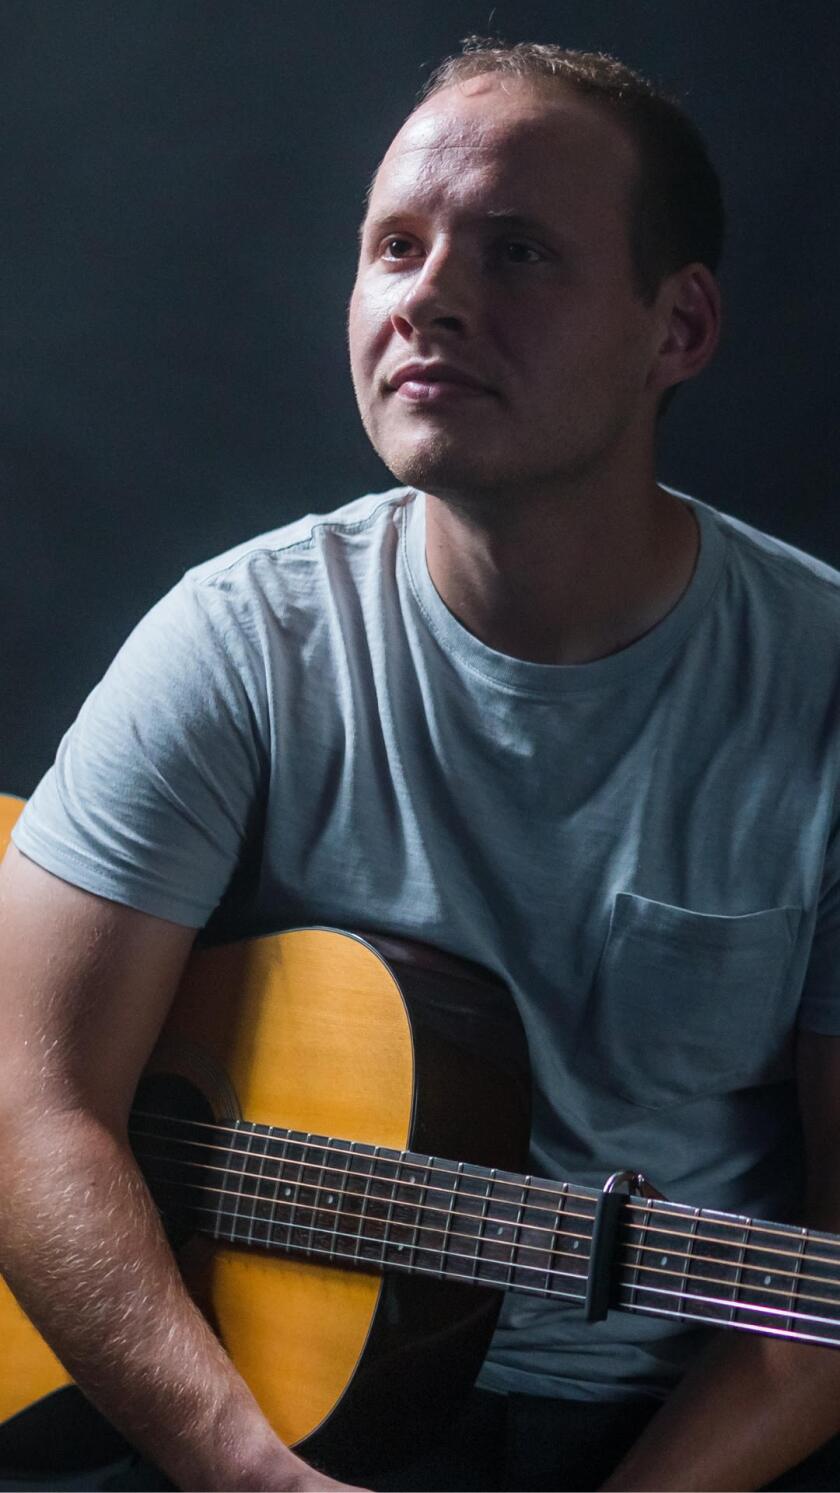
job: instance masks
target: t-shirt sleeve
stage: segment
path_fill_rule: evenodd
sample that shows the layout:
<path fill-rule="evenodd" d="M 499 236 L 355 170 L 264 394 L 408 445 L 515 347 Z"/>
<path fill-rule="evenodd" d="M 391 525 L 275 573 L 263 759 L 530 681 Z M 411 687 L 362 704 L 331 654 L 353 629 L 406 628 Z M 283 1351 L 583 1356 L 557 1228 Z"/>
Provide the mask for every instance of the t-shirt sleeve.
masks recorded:
<path fill-rule="evenodd" d="M 813 940 L 800 1004 L 798 1024 L 805 1029 L 829 1035 L 840 1035 L 840 824 L 835 822 L 827 847 Z"/>
<path fill-rule="evenodd" d="M 237 864 L 250 811 L 259 793 L 265 770 L 266 711 L 263 661 L 255 634 L 224 592 L 187 574 L 139 623 L 61 741 L 54 764 L 38 786 L 11 834 L 15 844 L 26 856 L 69 883 L 135 908 L 191 927 L 202 928 L 223 895 Z"/>

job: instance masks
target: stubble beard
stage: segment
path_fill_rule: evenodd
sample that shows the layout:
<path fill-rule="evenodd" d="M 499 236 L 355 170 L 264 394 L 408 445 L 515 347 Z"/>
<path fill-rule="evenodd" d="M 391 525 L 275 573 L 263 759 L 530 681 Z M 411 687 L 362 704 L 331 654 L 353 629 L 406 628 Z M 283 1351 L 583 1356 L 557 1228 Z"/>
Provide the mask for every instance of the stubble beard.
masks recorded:
<path fill-rule="evenodd" d="M 367 432 L 377 454 L 400 483 L 437 498 L 469 522 L 484 528 L 501 529 L 513 522 L 520 523 L 527 509 L 541 510 L 547 501 L 560 501 L 563 493 L 584 483 L 593 466 L 592 452 L 577 453 L 565 460 L 552 453 L 552 459 L 539 463 L 518 452 L 493 453 L 492 449 L 476 450 L 481 435 L 475 436 L 472 448 L 467 437 L 460 439 L 448 430 L 425 432 L 422 441 L 412 442 L 376 437 L 366 421 Z"/>

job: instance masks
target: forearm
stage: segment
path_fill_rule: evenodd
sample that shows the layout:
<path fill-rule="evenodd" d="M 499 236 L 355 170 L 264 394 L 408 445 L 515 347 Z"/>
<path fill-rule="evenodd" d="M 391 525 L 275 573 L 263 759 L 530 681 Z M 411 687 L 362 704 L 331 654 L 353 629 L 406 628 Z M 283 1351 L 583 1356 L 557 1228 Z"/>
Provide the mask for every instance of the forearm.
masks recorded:
<path fill-rule="evenodd" d="M 87 1115 L 76 1112 L 39 1120 L 35 1125 L 4 1124 L 0 1181 L 4 1202 L 0 1234 L 0 1270 L 41 1332 L 86 1394 L 135 1446 L 160 1466 L 179 1487 L 210 1489 L 275 1489 L 309 1485 L 298 1480 L 308 1470 L 275 1436 L 247 1388 L 184 1288 L 155 1211 L 126 1143 Z"/>
<path fill-rule="evenodd" d="M 840 1432 L 840 1353 L 732 1331 L 719 1336 L 653 1418 L 641 1437 L 603 1487 L 610 1490 L 707 1490 L 755 1490 L 763 1487 Z"/>

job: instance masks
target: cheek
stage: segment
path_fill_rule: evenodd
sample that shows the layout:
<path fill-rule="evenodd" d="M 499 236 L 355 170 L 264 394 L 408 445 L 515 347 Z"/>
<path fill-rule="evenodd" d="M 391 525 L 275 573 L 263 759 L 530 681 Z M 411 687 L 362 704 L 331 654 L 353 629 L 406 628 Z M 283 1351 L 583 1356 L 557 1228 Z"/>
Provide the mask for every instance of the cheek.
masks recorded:
<path fill-rule="evenodd" d="M 391 335 L 390 302 L 384 294 L 375 295 L 363 284 L 356 284 L 351 297 L 348 318 L 348 335 L 352 367 L 357 374 L 371 373 Z"/>
<path fill-rule="evenodd" d="M 355 286 L 348 307 L 348 342 L 352 372 L 355 379 L 359 370 L 365 342 L 364 319 L 358 290 Z"/>

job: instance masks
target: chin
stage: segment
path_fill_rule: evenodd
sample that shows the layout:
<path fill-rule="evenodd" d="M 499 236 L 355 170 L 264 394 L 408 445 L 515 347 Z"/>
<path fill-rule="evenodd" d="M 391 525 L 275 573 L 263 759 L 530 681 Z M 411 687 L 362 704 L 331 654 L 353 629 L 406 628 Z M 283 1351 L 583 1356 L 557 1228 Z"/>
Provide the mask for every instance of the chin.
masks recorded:
<path fill-rule="evenodd" d="M 497 490 L 501 484 L 507 487 L 516 481 L 516 473 L 504 474 L 499 462 L 490 460 L 486 449 L 478 459 L 474 449 L 453 449 L 452 439 L 431 439 L 412 449 L 377 447 L 377 453 L 399 482 L 442 497 L 478 497 L 481 492 Z"/>

